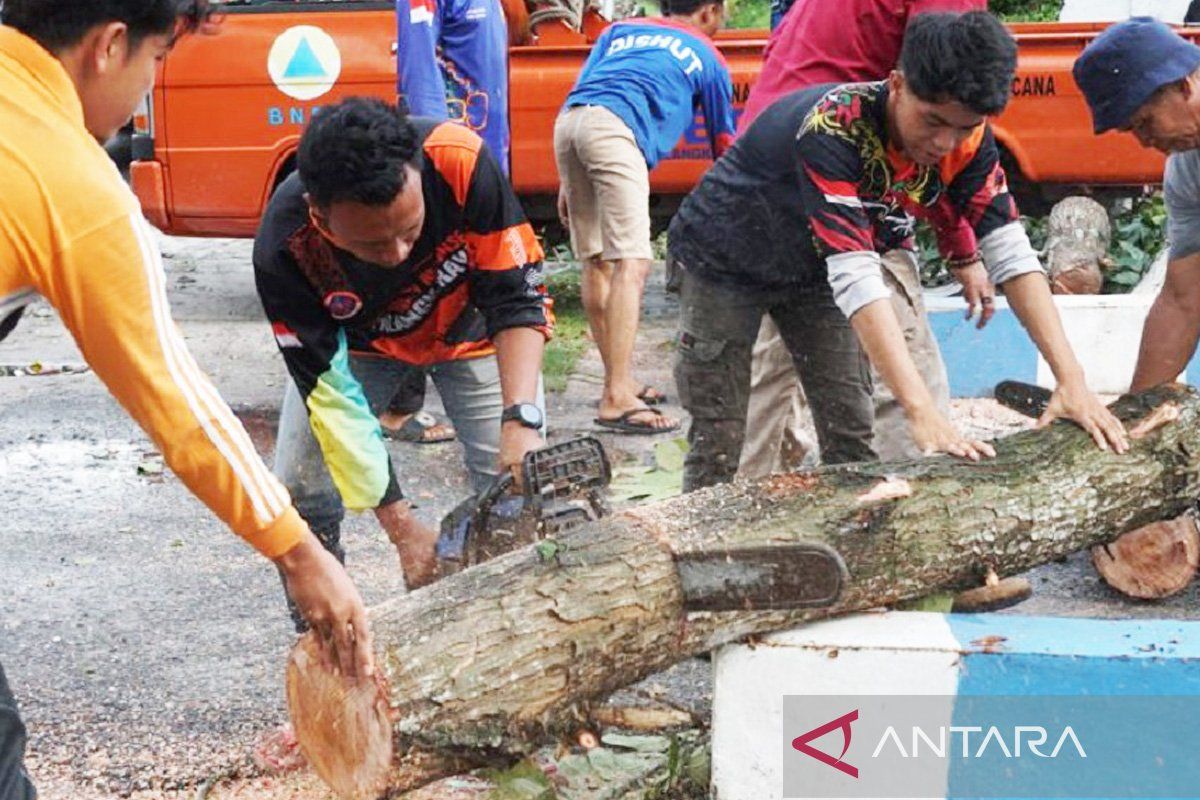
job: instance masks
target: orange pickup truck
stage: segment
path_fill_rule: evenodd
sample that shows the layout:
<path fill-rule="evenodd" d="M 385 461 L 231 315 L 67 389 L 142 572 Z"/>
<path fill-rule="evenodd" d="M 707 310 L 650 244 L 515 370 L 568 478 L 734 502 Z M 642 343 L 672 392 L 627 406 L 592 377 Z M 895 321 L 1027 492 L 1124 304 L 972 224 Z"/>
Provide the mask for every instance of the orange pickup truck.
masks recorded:
<path fill-rule="evenodd" d="M 252 236 L 272 191 L 294 168 L 295 149 L 303 126 L 320 107 L 344 96 L 364 94 L 395 98 L 395 24 L 393 3 L 374 0 L 238 0 L 229 4 L 217 34 L 185 37 L 163 62 L 155 89 L 135 121 L 130 179 L 149 220 L 169 234 L 210 236 Z M 1055 186 L 1128 187 L 1160 182 L 1163 158 L 1140 148 L 1130 136 L 1112 133 L 1094 138 L 1084 102 L 1069 73 L 1074 59 L 1102 25 L 1047 23 L 1013 26 L 1020 54 L 1012 104 L 994 124 L 1013 186 L 1028 208 Z M 553 121 L 586 56 L 599 26 L 586 23 L 582 34 L 557 25 L 540 28 L 535 43 L 510 50 L 511 176 L 516 190 L 534 222 L 552 222 L 558 182 L 552 148 Z M 651 174 L 654 213 L 660 220 L 668 218 L 710 163 L 700 122 Z M 737 30 L 720 33 L 718 45 L 732 68 L 736 103 L 741 106 L 760 70 L 766 30 Z"/>

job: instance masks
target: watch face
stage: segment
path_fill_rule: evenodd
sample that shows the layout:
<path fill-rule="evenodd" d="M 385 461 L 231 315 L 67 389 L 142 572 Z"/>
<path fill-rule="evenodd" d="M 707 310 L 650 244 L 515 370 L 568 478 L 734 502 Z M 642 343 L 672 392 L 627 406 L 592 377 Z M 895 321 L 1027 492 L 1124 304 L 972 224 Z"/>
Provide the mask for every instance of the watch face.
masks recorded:
<path fill-rule="evenodd" d="M 523 404 L 519 406 L 517 411 L 519 420 L 527 427 L 540 427 L 542 423 L 542 415 L 540 410 L 537 406 L 529 404 Z"/>

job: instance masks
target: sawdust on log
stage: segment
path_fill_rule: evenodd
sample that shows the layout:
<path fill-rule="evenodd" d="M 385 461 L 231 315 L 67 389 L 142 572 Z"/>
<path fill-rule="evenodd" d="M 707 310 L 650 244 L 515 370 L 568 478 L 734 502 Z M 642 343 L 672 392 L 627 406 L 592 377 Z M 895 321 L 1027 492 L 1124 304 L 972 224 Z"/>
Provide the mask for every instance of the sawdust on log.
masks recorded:
<path fill-rule="evenodd" d="M 1181 408 L 1177 403 L 1167 402 L 1158 407 L 1135 425 L 1129 432 L 1129 438 L 1136 440 L 1140 440 L 1157 430 L 1179 419 L 1181 412 Z"/>
<path fill-rule="evenodd" d="M 888 501 L 910 497 L 913 493 L 913 489 L 910 483 L 906 479 L 895 477 L 889 477 L 882 481 L 866 492 L 859 495 L 855 500 L 860 504 L 865 504 Z"/>

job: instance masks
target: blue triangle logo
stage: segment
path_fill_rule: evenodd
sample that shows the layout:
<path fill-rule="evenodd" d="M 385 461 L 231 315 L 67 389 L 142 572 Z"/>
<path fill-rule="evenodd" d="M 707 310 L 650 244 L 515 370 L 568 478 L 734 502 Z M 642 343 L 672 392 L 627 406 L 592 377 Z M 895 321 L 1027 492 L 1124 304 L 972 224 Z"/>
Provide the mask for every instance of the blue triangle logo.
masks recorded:
<path fill-rule="evenodd" d="M 307 37 L 302 37 L 283 75 L 283 79 L 298 79 L 321 78 L 326 77 L 326 70 L 318 59 L 309 42 Z"/>

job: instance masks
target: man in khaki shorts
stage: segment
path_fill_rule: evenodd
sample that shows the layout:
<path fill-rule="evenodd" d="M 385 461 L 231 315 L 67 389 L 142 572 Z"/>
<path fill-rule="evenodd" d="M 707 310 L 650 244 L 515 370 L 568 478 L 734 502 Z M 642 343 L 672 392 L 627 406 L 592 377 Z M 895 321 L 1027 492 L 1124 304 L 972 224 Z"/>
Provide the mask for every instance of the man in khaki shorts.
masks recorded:
<path fill-rule="evenodd" d="M 709 39 L 725 21 L 723 0 L 672 0 L 664 17 L 616 22 L 600 36 L 556 122 L 554 141 L 560 181 L 559 214 L 570 233 L 574 253 L 583 263 L 582 297 L 592 333 L 605 365 L 605 383 L 596 424 L 622 433 L 651 434 L 677 430 L 680 422 L 652 407 L 666 400 L 664 394 L 633 379 L 631 362 L 641 308 L 641 298 L 651 261 L 648 171 L 670 152 L 694 121 L 696 105 L 702 108 L 714 158 L 725 150 L 733 135 L 732 86 L 726 63 Z"/>

